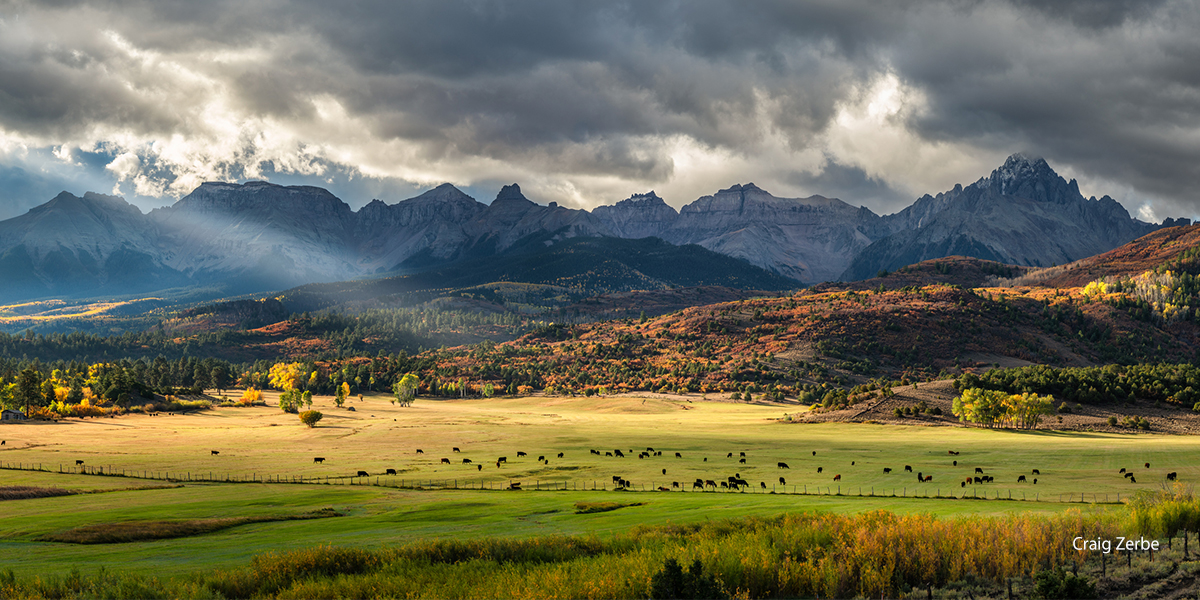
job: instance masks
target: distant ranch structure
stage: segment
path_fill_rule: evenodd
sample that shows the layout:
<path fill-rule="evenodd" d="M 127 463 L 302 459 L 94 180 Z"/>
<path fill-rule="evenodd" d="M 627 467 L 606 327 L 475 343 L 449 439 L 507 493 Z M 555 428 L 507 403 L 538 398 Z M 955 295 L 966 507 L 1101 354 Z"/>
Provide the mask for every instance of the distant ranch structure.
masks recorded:
<path fill-rule="evenodd" d="M 26 416 L 20 411 L 9 409 L 4 409 L 0 414 L 0 422 L 18 421 L 22 421 L 26 420 Z"/>

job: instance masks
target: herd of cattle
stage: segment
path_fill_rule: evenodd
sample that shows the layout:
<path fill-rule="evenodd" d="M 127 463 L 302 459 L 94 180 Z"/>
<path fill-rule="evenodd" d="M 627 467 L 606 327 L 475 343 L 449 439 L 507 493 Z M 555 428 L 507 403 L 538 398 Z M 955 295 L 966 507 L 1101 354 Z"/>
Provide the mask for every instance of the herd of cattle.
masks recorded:
<path fill-rule="evenodd" d="M 690 484 L 693 490 L 723 489 L 737 491 L 751 487 L 751 483 L 742 477 L 739 472 L 734 475 L 716 479 L 697 478 Z M 985 474 L 983 467 L 974 467 L 974 474 L 959 481 L 960 487 L 995 483 L 995 477 Z M 616 489 L 632 489 L 634 484 L 622 475 L 612 475 L 612 481 Z M 590 455 L 625 459 L 626 455 L 622 450 L 602 451 L 591 449 Z M 645 451 L 637 452 L 637 459 L 661 457 L 664 453 L 648 446 Z M 657 486 L 658 491 L 670 491 L 684 488 L 680 481 L 673 481 L 670 486 Z M 917 483 L 933 483 L 933 475 L 916 472 Z M 1137 482 L 1131 469 L 1121 468 L 1119 472 L 1132 483 Z M 1039 480 L 1035 477 L 1030 481 L 1025 474 L 1017 476 L 1016 483 L 1030 483 L 1036 485 Z M 483 466 L 463 457 L 460 464 L 473 466 L 480 472 Z M 495 462 L 497 469 L 508 463 L 508 456 L 499 456 Z M 746 451 L 738 452 L 738 464 L 747 465 Z M 787 462 L 780 461 L 776 463 L 777 469 L 792 469 Z M 371 477 L 368 471 L 358 470 L 354 477 Z M 1166 473 L 1166 480 L 1177 481 L 1177 472 Z M 388 467 L 382 475 L 397 475 L 396 469 Z M 546 455 L 540 455 L 536 461 L 549 465 Z M 842 482 L 842 476 L 839 472 L 832 477 L 832 482 Z M 323 464 L 326 459 L 322 457 L 313 457 L 314 464 Z M 452 465 L 452 461 L 448 458 L 442 457 L 439 464 Z M 518 451 L 515 456 L 522 459 L 528 456 L 528 452 Z M 884 475 L 893 473 L 893 468 L 887 467 L 882 469 Z M 509 489 L 520 490 L 520 483 L 513 482 Z M 778 478 L 779 485 L 787 485 L 786 478 L 782 476 Z M 904 465 L 904 471 L 911 474 L 913 469 L 912 465 Z M 759 481 L 761 489 L 768 489 L 767 481 Z M 1033 468 L 1030 475 L 1041 475 L 1040 469 Z M 824 473 L 823 466 L 816 466 L 816 474 Z M 952 456 L 959 456 L 960 452 L 951 450 L 947 453 Z M 951 463 L 951 467 L 959 467 L 959 462 L 956 458 Z M 674 452 L 675 459 L 683 459 L 682 453 Z M 735 458 L 733 452 L 728 452 L 726 459 Z M 453 447 L 451 452 L 460 453 L 460 447 Z M 566 454 L 558 451 L 557 458 L 562 459 Z M 220 451 L 211 450 L 211 455 L 218 456 Z M 667 468 L 662 468 L 661 475 L 667 475 Z M 424 454 L 423 449 L 416 449 L 416 454 Z M 1151 466 L 1148 461 L 1143 467 L 1149 470 Z M 856 461 L 850 461 L 850 467 L 856 466 Z M 83 465 L 83 460 L 77 460 L 76 465 Z M 709 458 L 703 457 L 702 462 L 707 463 Z M 634 454 L 634 450 L 630 448 L 629 453 Z M 818 453 L 812 450 L 812 457 Z"/>

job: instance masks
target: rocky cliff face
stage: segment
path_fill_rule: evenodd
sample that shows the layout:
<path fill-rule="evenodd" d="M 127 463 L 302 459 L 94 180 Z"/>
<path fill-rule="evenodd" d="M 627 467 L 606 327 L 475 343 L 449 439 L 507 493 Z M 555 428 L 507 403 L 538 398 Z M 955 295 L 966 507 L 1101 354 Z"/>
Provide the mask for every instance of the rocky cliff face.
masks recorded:
<path fill-rule="evenodd" d="M 897 214 L 883 217 L 828 197 L 778 198 L 752 184 L 739 184 L 692 202 L 677 212 L 651 191 L 590 212 L 531 202 L 516 184 L 505 186 L 488 206 L 447 184 L 392 205 L 375 200 L 357 212 L 324 189 L 304 186 L 286 187 L 263 182 L 204 184 L 174 205 L 145 215 L 121 199 L 90 193 L 81 198 L 65 193 L 19 217 L 0 223 L 0 275 L 7 286 L 2 299 L 27 298 L 51 294 L 132 293 L 185 285 L 224 283 L 239 291 L 282 289 L 305 283 L 339 281 L 397 270 L 410 271 L 468 258 L 509 254 L 548 247 L 572 237 L 660 238 L 673 244 L 696 244 L 805 283 L 866 278 L 913 263 L 956 254 L 1021 265 L 1060 264 L 1104 252 L 1153 230 L 1158 226 L 1136 221 L 1112 198 L 1083 199 L 1075 182 L 1064 181 L 1042 160 L 1013 155 L 1002 167 L 971 185 L 921 199 Z"/>
<path fill-rule="evenodd" d="M 842 275 L 842 279 L 853 280 L 871 277 L 881 270 L 892 270 L 925 260 L 956 254 L 1026 266 L 1047 266 L 1064 263 L 1105 252 L 1155 230 L 1158 226 L 1133 219 L 1121 205 L 1109 197 L 1085 199 L 1080 195 L 1076 181 L 1068 182 L 1054 172 L 1044 160 L 1017 155 L 1012 156 L 990 175 L 965 188 L 960 186 L 934 197 L 926 195 L 901 212 L 883 218 L 895 232 L 878 240 L 862 251 Z"/>
<path fill-rule="evenodd" d="M 856 208 L 840 200 L 816 196 L 800 199 L 777 198 L 751 183 L 729 188 L 699 199 L 683 208 L 677 221 L 663 238 L 674 243 L 695 243 L 714 251 L 743 259 L 754 264 L 806 283 L 814 283 L 835 278 L 846 268 L 855 254 L 887 231 L 879 217 L 866 208 Z"/>

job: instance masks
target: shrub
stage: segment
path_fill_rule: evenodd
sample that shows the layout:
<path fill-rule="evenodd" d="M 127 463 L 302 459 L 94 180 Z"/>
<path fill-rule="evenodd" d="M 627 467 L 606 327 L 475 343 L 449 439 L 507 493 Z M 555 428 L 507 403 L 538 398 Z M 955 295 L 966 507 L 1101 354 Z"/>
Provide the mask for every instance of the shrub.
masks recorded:
<path fill-rule="evenodd" d="M 1107 421 L 1109 426 L 1115 427 L 1118 426 L 1118 418 L 1115 416 L 1110 416 Z"/>
<path fill-rule="evenodd" d="M 1059 599 L 1068 598 L 1072 599 L 1097 598 L 1097 592 L 1094 584 L 1084 577 L 1064 573 L 1062 566 L 1052 570 L 1039 571 L 1035 578 L 1037 592 L 1042 598 L 1051 599 Z"/>
<path fill-rule="evenodd" d="M 726 599 L 730 597 L 711 576 L 705 577 L 702 572 L 702 566 L 699 560 L 694 561 L 692 566 L 685 572 L 675 559 L 667 559 L 662 569 L 651 578 L 650 591 L 650 599 Z"/>
<path fill-rule="evenodd" d="M 312 429 L 316 424 L 324 417 L 321 412 L 313 410 L 308 410 L 299 414 L 299 420 Z"/>

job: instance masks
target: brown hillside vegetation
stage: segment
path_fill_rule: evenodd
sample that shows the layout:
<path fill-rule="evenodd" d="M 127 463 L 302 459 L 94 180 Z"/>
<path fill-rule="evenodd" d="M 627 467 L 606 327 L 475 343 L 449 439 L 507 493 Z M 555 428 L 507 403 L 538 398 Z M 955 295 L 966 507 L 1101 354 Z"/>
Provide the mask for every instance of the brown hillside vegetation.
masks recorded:
<path fill-rule="evenodd" d="M 1171 334 L 1106 303 L 1059 290 L 1027 289 L 970 290 L 944 285 L 881 291 L 804 292 L 790 297 L 756 299 L 691 308 L 640 323 L 632 319 L 580 325 L 550 325 L 510 343 L 490 347 L 456 348 L 438 354 L 436 369 L 423 374 L 423 390 L 461 378 L 471 382 L 525 381 L 533 389 L 584 394 L 604 386 L 610 391 L 685 391 L 705 393 L 758 392 L 772 397 L 823 394 L 835 384 L 844 388 L 884 378 L 917 380 L 1000 363 L 1036 363 L 1065 366 L 1128 361 L 1187 361 L 1194 355 L 1192 348 Z"/>
<path fill-rule="evenodd" d="M 1188 226 L 1174 227 L 1161 229 L 1108 252 L 1060 266 L 1032 271 L 1024 277 L 1013 278 L 1012 285 L 1031 285 L 1062 288 L 1081 287 L 1092 281 L 1105 277 L 1134 276 L 1176 260 L 1187 250 L 1200 246 L 1200 224 Z"/>
<path fill-rule="evenodd" d="M 954 285 L 970 288 L 983 287 L 998 278 L 1012 278 L 1024 275 L 1033 270 L 1032 268 L 961 256 L 951 256 L 943 258 L 929 260 L 904 267 L 882 276 L 860 281 L 848 282 L 830 282 L 819 284 L 813 287 L 813 291 L 875 290 L 880 288 L 893 289 L 912 286 L 920 287 L 938 284 Z"/>

